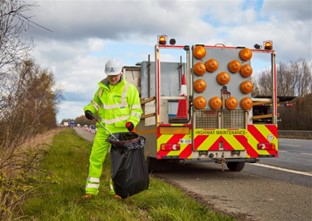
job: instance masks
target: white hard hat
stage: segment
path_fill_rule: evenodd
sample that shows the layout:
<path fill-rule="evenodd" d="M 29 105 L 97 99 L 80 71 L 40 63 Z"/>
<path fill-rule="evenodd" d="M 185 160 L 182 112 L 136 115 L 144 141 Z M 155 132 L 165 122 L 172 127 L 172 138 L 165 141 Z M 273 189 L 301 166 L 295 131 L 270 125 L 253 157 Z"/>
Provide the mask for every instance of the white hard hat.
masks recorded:
<path fill-rule="evenodd" d="M 107 62 L 105 66 L 105 71 L 106 75 L 110 76 L 111 75 L 116 75 L 120 74 L 122 70 L 122 66 L 120 61 L 115 59 L 114 59 L 107 61 Z"/>

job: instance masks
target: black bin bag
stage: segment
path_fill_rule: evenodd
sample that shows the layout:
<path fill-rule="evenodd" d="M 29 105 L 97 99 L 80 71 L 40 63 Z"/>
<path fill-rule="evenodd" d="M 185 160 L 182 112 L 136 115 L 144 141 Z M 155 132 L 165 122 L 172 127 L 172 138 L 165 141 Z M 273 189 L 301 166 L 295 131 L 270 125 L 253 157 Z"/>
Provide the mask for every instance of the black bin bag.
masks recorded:
<path fill-rule="evenodd" d="M 123 198 L 136 194 L 144 190 L 148 189 L 149 185 L 149 176 L 146 163 L 144 157 L 144 148 L 145 138 L 133 132 L 125 132 L 123 133 L 116 133 L 108 137 L 107 141 L 112 144 L 110 155 L 111 155 L 111 169 L 113 185 L 116 194 Z"/>

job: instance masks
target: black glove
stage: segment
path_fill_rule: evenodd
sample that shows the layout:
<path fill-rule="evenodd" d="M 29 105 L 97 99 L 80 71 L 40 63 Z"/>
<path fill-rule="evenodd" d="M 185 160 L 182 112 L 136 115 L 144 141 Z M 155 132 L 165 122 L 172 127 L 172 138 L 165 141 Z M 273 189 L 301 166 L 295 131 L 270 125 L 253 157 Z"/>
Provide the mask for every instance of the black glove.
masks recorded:
<path fill-rule="evenodd" d="M 126 125 L 126 127 L 130 133 L 134 128 L 134 126 L 132 122 L 127 122 Z"/>
<path fill-rule="evenodd" d="M 91 111 L 87 110 L 86 109 L 85 114 L 86 118 L 90 120 L 93 120 L 94 118 L 94 117 Z"/>

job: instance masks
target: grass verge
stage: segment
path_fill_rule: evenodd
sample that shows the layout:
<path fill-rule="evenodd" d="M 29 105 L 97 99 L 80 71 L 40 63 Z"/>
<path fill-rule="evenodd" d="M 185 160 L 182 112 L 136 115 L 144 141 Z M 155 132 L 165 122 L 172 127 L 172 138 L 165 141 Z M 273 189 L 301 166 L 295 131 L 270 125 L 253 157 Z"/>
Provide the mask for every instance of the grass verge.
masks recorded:
<path fill-rule="evenodd" d="M 206 220 L 234 220 L 234 218 L 212 211 L 205 205 L 198 202 L 180 190 L 151 176 L 149 189 L 126 199 L 116 199 L 109 195 L 110 164 L 109 157 L 106 159 L 101 180 L 100 194 L 95 198 L 87 200 L 82 199 L 84 192 L 85 181 L 87 176 L 89 154 L 91 149 L 91 143 L 82 139 L 76 135 L 74 130 L 70 129 L 65 129 L 54 137 L 52 147 L 49 149 L 42 162 L 42 169 L 50 171 L 50 181 L 38 189 L 37 196 L 29 199 L 23 204 L 24 219 L 31 220 L 56 220 L 77 221 L 92 220 L 135 221 L 140 220 L 171 221 Z"/>

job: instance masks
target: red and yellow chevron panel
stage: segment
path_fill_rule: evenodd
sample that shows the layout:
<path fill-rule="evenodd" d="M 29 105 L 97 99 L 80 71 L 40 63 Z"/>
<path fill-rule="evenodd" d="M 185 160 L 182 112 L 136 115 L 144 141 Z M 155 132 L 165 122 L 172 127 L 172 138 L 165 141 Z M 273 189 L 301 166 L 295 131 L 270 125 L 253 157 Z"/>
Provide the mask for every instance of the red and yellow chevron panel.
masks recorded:
<path fill-rule="evenodd" d="M 192 151 L 191 137 L 190 134 L 176 134 L 172 135 L 168 134 L 163 134 L 157 138 L 157 159 L 161 159 L 165 157 L 177 157 L 181 159 L 186 159 L 191 157 Z M 177 150 L 162 150 L 161 148 L 161 144 L 179 144 L 181 149 Z"/>
<path fill-rule="evenodd" d="M 258 125 L 248 125 L 247 129 L 195 129 L 193 134 L 194 138 L 192 141 L 192 132 L 190 126 L 189 127 L 188 133 L 180 134 L 181 128 L 167 126 L 166 130 L 158 129 L 157 138 L 157 159 L 167 158 L 190 159 L 192 158 L 192 153 L 198 151 L 246 151 L 247 158 L 272 157 L 278 157 L 278 139 L 277 126 L 272 124 L 268 125 Z M 163 134 L 159 132 L 163 130 Z M 175 134 L 174 131 L 179 131 Z"/>
<path fill-rule="evenodd" d="M 245 150 L 244 146 L 236 139 L 236 135 L 242 137 L 242 139 L 246 138 L 247 130 L 245 129 L 195 129 L 194 134 L 194 150 L 197 151 L 220 151 Z"/>
<path fill-rule="evenodd" d="M 184 159 L 191 158 L 192 152 L 192 143 L 191 132 L 192 124 L 161 124 L 157 129 L 157 159 L 168 158 L 173 158 Z M 165 144 L 165 148 L 163 148 L 164 146 Z M 170 149 L 171 146 L 171 151 Z"/>
<path fill-rule="evenodd" d="M 248 148 L 246 148 L 248 155 L 251 157 L 257 156 L 258 157 L 264 157 L 269 156 L 278 157 L 278 130 L 277 125 L 271 124 L 264 125 L 262 124 L 255 124 L 251 125 L 248 125 L 247 130 L 248 128 L 248 144 L 249 144 Z M 260 144 L 265 147 L 259 147 L 259 143 Z"/>

